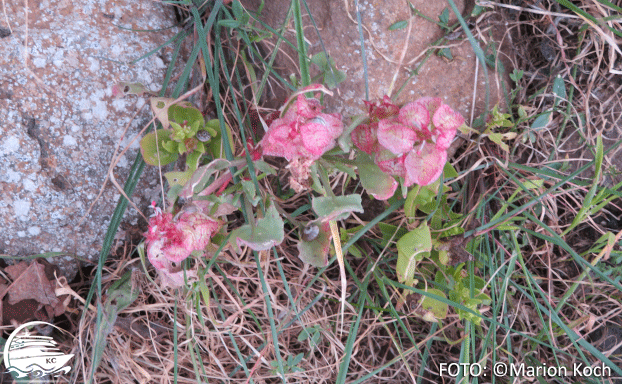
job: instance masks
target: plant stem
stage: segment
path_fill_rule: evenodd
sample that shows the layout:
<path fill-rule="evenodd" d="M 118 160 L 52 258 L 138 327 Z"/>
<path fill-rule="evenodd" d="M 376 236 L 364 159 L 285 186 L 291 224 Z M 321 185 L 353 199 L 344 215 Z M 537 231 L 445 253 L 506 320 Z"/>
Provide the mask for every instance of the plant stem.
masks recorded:
<path fill-rule="evenodd" d="M 344 152 L 349 153 L 351 146 L 351 140 L 350 136 L 353 130 L 359 125 L 369 118 L 366 114 L 362 114 L 354 117 L 351 123 L 344 131 L 338 140 L 339 145 Z"/>
<path fill-rule="evenodd" d="M 280 214 L 287 218 L 290 223 L 300 228 L 301 230 L 305 228 L 305 225 L 301 222 L 295 219 L 289 214 L 281 207 L 277 204 L 275 204 L 275 207 Z"/>
<path fill-rule="evenodd" d="M 323 186 L 325 196 L 334 198 L 335 196 L 333 191 L 332 190 L 328 176 L 326 168 L 318 164 L 318 172 L 322 186 Z"/>

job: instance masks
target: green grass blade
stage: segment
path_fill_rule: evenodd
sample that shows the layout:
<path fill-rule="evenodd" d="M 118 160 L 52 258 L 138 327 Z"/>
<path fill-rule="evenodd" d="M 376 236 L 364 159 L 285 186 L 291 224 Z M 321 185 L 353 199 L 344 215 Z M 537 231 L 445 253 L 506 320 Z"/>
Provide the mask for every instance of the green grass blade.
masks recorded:
<path fill-rule="evenodd" d="M 577 14 L 597 25 L 603 25 L 618 36 L 622 38 L 622 32 L 613 28 L 606 24 L 601 23 L 595 17 L 583 10 L 578 7 L 569 1 L 567 0 L 555 0 L 560 4 L 571 10 Z M 602 2 L 604 0 L 598 0 Z M 619 9 L 619 7 L 615 7 Z"/>
<path fill-rule="evenodd" d="M 227 332 L 230 339 L 236 352 L 237 357 L 240 362 L 240 364 L 233 374 L 239 369 L 243 369 L 247 377 L 250 378 L 250 383 L 254 383 L 250 375 L 250 370 L 248 369 L 247 362 L 251 359 L 246 360 L 241 352 L 233 334 L 231 332 Z M 210 282 L 211 289 L 214 300 L 218 305 L 217 307 L 222 321 L 225 321 L 227 318 L 223 310 L 218 296 L 212 282 Z M 229 375 L 232 376 L 232 374 Z"/>
<path fill-rule="evenodd" d="M 427 342 L 424 348 L 423 353 L 421 359 L 421 365 L 418 373 L 418 377 L 417 384 L 421 384 L 424 377 L 425 370 L 428 366 L 427 362 L 430 355 L 431 347 L 432 349 L 433 338 L 431 337 L 436 331 L 438 327 L 438 323 L 433 323 L 428 333 Z"/>
<path fill-rule="evenodd" d="M 293 5 L 294 19 L 294 24 L 296 32 L 298 55 L 301 77 L 301 83 L 303 87 L 310 85 L 311 81 L 309 71 L 309 64 L 308 62 L 306 45 L 304 37 L 304 27 L 303 23 L 301 10 L 300 5 L 300 0 L 292 0 Z"/>
<path fill-rule="evenodd" d="M 556 324 L 565 331 L 565 334 L 569 337 L 572 342 L 580 345 L 593 355 L 597 359 L 604 363 L 619 375 L 622 375 L 622 367 L 619 367 L 601 352 L 583 338 L 578 335 L 564 323 L 554 311 L 550 312 L 538 301 L 533 300 L 533 304 L 537 305 L 541 311 L 547 315 L 549 315 Z M 541 296 L 546 301 L 547 296 L 536 283 L 533 288 L 536 288 Z M 512 285 L 515 287 L 525 295 L 527 295 L 526 291 L 516 283 L 512 282 Z M 586 365 L 592 364 L 584 359 Z M 582 350 L 577 349 L 580 354 L 582 354 Z"/>
<path fill-rule="evenodd" d="M 336 384 L 344 384 L 346 379 L 349 365 L 352 355 L 352 350 L 357 336 L 361 318 L 362 318 L 362 313 L 364 308 L 365 296 L 361 295 L 358 302 L 359 306 L 359 311 L 354 325 L 349 332 L 348 339 L 347 337 L 345 348 L 343 361 L 340 365 L 339 370 L 336 381 Z M 363 284 L 366 291 L 368 283 L 369 276 Z"/>
<path fill-rule="evenodd" d="M 577 213 L 570 226 L 563 232 L 561 236 L 565 236 L 567 234 L 583 221 L 586 215 L 592 208 L 592 203 L 599 185 L 600 178 L 602 174 L 603 148 L 602 136 L 600 134 L 597 138 L 596 152 L 594 161 L 595 163 L 595 172 L 592 186 L 589 190 L 578 213 Z"/>
<path fill-rule="evenodd" d="M 282 382 L 285 383 L 287 382 L 284 371 L 283 364 L 283 360 L 280 351 L 278 340 L 278 335 L 274 319 L 274 313 L 272 308 L 271 299 L 270 295 L 268 294 L 269 290 L 261 267 L 260 258 L 256 251 L 254 255 L 263 292 L 269 319 L 271 334 L 272 332 L 272 337 L 273 345 L 277 361 L 277 366 Z"/>

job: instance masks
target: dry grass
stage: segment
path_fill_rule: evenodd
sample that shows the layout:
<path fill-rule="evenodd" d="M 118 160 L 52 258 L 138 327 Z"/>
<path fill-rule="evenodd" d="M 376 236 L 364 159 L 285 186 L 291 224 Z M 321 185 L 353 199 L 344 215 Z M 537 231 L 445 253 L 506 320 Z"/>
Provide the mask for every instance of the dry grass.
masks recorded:
<path fill-rule="evenodd" d="M 278 344 L 283 357 L 304 353 L 304 357 L 298 366 L 303 371 L 288 373 L 287 379 L 295 382 L 334 383 L 339 361 L 344 354 L 344 346 L 348 331 L 357 316 L 352 309 L 346 311 L 345 333 L 340 334 L 337 324 L 339 309 L 339 279 L 325 278 L 307 286 L 313 275 L 282 259 L 283 274 L 288 277 L 288 287 L 284 286 L 274 258 L 262 255 L 262 272 L 269 288 L 268 292 L 262 291 L 257 267 L 250 254 L 243 257 L 225 251 L 219 257 L 219 266 L 205 276 L 213 295 L 208 306 L 192 291 L 163 291 L 140 273 L 137 283 L 141 293 L 137 301 L 122 315 L 144 329 L 150 328 L 154 337 L 146 338 L 128 331 L 125 323 L 116 327 L 111 336 L 97 375 L 97 382 L 129 383 L 133 380 L 142 383 L 167 383 L 173 376 L 173 368 L 177 366 L 179 383 L 196 383 L 193 361 L 199 356 L 203 360 L 202 377 L 222 380 L 237 370 L 229 382 L 247 383 L 249 377 L 260 384 L 280 381 L 271 362 L 276 360 L 269 329 L 270 317 L 274 318 L 279 335 Z M 364 310 L 361 320 L 359 336 L 354 346 L 350 372 L 353 377 L 365 375 L 377 367 L 379 361 L 388 361 L 396 356 L 386 329 L 387 319 Z M 85 327 L 80 330 L 79 337 L 87 351 L 94 338 L 95 310 L 90 310 L 84 322 Z M 382 371 L 378 381 L 388 380 L 408 381 L 408 373 L 403 365 Z M 305 327 L 311 329 L 318 326 L 320 336 L 313 348 L 310 340 L 298 341 L 298 337 Z M 136 264 L 136 260 L 122 259 L 114 266 L 119 274 Z M 414 370 L 417 359 L 414 350 L 405 357 Z M 417 321 L 410 324 L 413 334 L 419 332 L 424 323 Z M 172 337 L 175 326 L 178 332 L 176 360 Z M 266 308 L 266 299 L 271 300 L 273 315 Z M 293 309 L 287 293 L 288 288 L 296 304 Z M 81 370 L 88 372 L 90 361 L 85 361 Z M 248 357 L 244 369 L 240 369 L 240 361 Z M 327 275 L 336 275 L 333 267 L 327 271 Z M 110 274 L 110 281 L 114 280 L 116 275 Z"/>

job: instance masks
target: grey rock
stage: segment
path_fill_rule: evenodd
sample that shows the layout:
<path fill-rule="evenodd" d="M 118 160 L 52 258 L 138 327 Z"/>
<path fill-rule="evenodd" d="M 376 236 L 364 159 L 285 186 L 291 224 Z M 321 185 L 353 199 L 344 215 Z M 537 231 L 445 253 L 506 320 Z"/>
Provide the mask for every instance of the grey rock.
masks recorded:
<path fill-rule="evenodd" d="M 23 2 L 6 2 L 7 19 L 0 17 L 0 217 L 3 227 L 0 233 L 0 253 L 18 258 L 24 256 L 48 252 L 65 252 L 92 260 L 98 256 L 109 221 L 120 194 L 113 186 L 108 186 L 83 224 L 77 226 L 102 186 L 115 148 L 127 124 L 131 126 L 121 145 L 125 147 L 150 119 L 148 108 L 132 120 L 134 113 L 149 101 L 136 96 L 116 99 L 112 96 L 111 87 L 117 81 L 140 81 L 154 91 L 160 88 L 173 48 L 168 47 L 136 63 L 132 61 L 163 44 L 174 35 L 177 29 L 163 29 L 175 23 L 171 11 L 160 3 L 146 0 L 123 3 L 90 0 L 76 4 L 67 0 L 45 0 L 38 2 L 28 2 L 30 7 L 26 12 Z M 115 168 L 116 179 L 123 183 L 137 153 L 137 140 Z M 135 199 L 141 209 L 145 209 L 157 178 L 144 176 Z M 49 260 L 58 265 L 70 280 L 77 272 L 77 263 L 70 256 Z M 130 209 L 124 219 L 131 224 L 137 224 L 137 211 Z M 118 27 L 140 30 L 160 30 L 156 32 L 140 32 Z"/>

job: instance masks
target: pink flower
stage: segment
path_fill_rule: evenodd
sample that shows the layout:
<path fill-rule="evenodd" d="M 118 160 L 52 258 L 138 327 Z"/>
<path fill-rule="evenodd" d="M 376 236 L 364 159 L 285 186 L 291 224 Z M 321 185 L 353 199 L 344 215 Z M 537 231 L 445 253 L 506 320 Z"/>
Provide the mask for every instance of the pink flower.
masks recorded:
<path fill-rule="evenodd" d="M 392 118 L 390 119 L 383 119 L 378 124 L 377 136 L 379 144 L 381 145 L 395 154 L 401 154 L 412 150 L 414 144 L 417 139 L 416 131 L 410 126 L 401 124 L 397 118 Z"/>
<path fill-rule="evenodd" d="M 382 193 L 377 194 L 373 193 L 369 192 L 375 199 L 380 200 L 387 200 L 393 196 L 399 184 L 394 178 L 390 178 L 390 184 L 380 184 L 385 187 L 382 191 Z"/>
<path fill-rule="evenodd" d="M 403 124 L 411 126 L 418 131 L 424 131 L 429 132 L 428 127 L 430 120 L 430 116 L 429 111 L 426 107 L 426 105 L 418 100 L 418 101 L 409 103 L 405 105 L 400 109 L 399 116 L 399 121 Z"/>
<path fill-rule="evenodd" d="M 352 131 L 351 136 L 352 142 L 360 149 L 370 155 L 377 151 L 378 151 L 378 141 L 377 136 L 378 122 L 373 122 L 369 124 L 360 124 Z"/>
<path fill-rule="evenodd" d="M 423 97 L 418 99 L 415 102 L 419 103 L 424 105 L 427 110 L 432 114 L 433 114 L 435 110 L 439 108 L 442 104 L 442 98 Z"/>
<path fill-rule="evenodd" d="M 184 212 L 179 218 L 177 222 L 177 226 L 183 235 L 183 244 L 186 250 L 194 251 L 195 250 L 203 250 L 209 244 L 212 234 L 216 232 L 220 227 L 219 223 L 211 219 L 205 215 L 199 212 Z"/>
<path fill-rule="evenodd" d="M 305 118 L 310 119 L 320 114 L 322 109 L 320 104 L 317 99 L 310 99 L 301 94 L 302 95 L 298 95 L 296 102 L 296 106 L 297 114 Z"/>
<path fill-rule="evenodd" d="M 429 143 L 425 143 L 421 150 L 413 150 L 408 153 L 404 160 L 404 166 L 406 171 L 405 180 L 405 185 L 409 186 L 413 184 L 417 184 L 423 186 L 428 185 L 437 180 L 441 174 L 447 159 L 447 152 Z"/>
<path fill-rule="evenodd" d="M 391 117 L 397 115 L 400 109 L 397 105 L 393 104 L 392 100 L 386 94 L 382 101 L 378 101 L 374 102 L 364 101 L 364 102 L 368 108 L 368 112 L 370 117 L 370 121 L 377 121 Z"/>
<path fill-rule="evenodd" d="M 264 155 L 284 157 L 289 160 L 297 158 L 304 158 L 316 160 L 336 145 L 335 141 L 341 134 L 343 130 L 343 125 L 340 114 L 329 114 L 321 113 L 321 106 L 318 100 L 313 98 L 309 99 L 300 93 L 294 103 L 283 117 L 275 120 L 271 123 L 269 128 L 261 143 Z"/>
<path fill-rule="evenodd" d="M 290 159 L 298 157 L 302 146 L 302 142 L 298 131 L 295 125 L 295 121 L 289 121 L 285 118 L 281 118 L 273 121 L 268 131 L 261 142 L 264 155 L 283 157 Z"/>
<path fill-rule="evenodd" d="M 404 163 L 405 158 L 407 155 L 405 154 L 397 156 L 387 149 L 384 149 L 376 153 L 375 160 L 376 163 L 383 172 L 395 176 L 406 177 L 406 169 Z"/>
<path fill-rule="evenodd" d="M 306 151 L 312 155 L 309 157 L 316 159 L 320 157 L 327 151 L 331 149 L 335 146 L 335 141 L 341 134 L 343 130 L 343 126 L 340 115 L 335 114 L 319 114 L 299 127 L 300 136 L 302 140 L 303 146 Z"/>
<path fill-rule="evenodd" d="M 438 131 L 438 135 L 436 141 L 437 147 L 443 149 L 447 149 L 450 145 L 457 132 L 457 128 L 464 124 L 464 118 L 458 113 L 454 111 L 447 105 L 441 105 L 434 114 L 433 118 L 433 122 Z"/>
<path fill-rule="evenodd" d="M 189 257 L 192 252 L 196 250 L 203 250 L 209 243 L 212 236 L 220 227 L 220 223 L 212 219 L 200 212 L 185 212 L 181 214 L 177 220 L 173 220 L 172 214 L 168 213 L 157 212 L 154 216 L 150 218 L 148 231 L 145 235 L 147 242 L 147 256 L 156 269 L 161 270 L 167 270 L 171 268 L 172 263 L 178 263 Z"/>
<path fill-rule="evenodd" d="M 392 104 L 391 100 L 386 95 L 382 102 L 371 103 L 365 102 L 369 110 L 369 123 L 359 125 L 351 134 L 352 141 L 359 149 L 373 156 L 375 162 L 384 173 L 396 176 L 403 177 L 405 186 L 409 186 L 415 183 L 424 186 L 432 183 L 439 178 L 447 158 L 447 150 L 455 136 L 458 128 L 464 123 L 464 118 L 442 102 L 440 98 L 423 97 L 400 108 Z"/>

